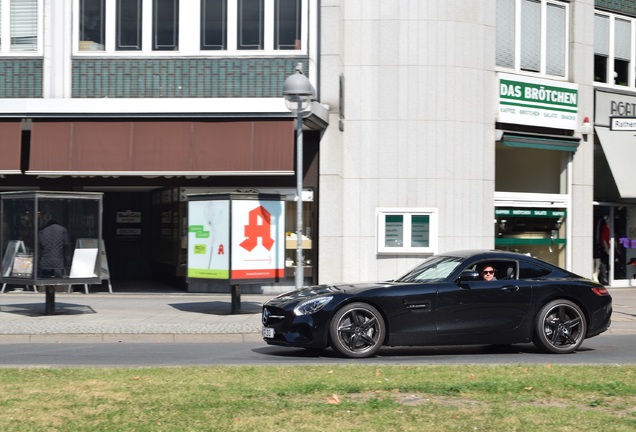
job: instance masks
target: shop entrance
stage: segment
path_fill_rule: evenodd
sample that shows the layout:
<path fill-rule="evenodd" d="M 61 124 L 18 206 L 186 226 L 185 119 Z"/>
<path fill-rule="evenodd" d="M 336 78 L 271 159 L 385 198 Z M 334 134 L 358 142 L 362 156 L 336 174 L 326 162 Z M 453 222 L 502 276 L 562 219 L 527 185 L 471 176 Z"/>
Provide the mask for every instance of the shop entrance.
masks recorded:
<path fill-rule="evenodd" d="M 111 279 L 116 285 L 116 281 L 126 281 L 151 280 L 155 279 L 152 267 L 151 202 L 150 192 L 137 192 L 120 191 L 116 192 L 104 192 L 103 199 L 103 235 Z"/>
<path fill-rule="evenodd" d="M 495 245 L 497 249 L 527 254 L 564 268 L 566 267 L 566 219 L 567 213 L 565 208 L 529 208 L 495 207 L 495 230 L 496 234 Z"/>
<path fill-rule="evenodd" d="M 602 203 L 594 206 L 594 278 L 604 284 L 616 286 L 636 286 L 636 206 L 630 206 L 619 204 Z"/>

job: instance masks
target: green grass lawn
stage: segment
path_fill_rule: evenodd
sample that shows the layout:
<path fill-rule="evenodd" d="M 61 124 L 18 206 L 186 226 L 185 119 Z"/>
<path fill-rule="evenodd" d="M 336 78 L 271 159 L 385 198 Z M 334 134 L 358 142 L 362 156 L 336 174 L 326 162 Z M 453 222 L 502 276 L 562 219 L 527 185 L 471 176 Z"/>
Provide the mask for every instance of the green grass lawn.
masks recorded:
<path fill-rule="evenodd" d="M 636 366 L 534 366 L 520 365 L 498 366 L 469 365 L 459 366 L 381 366 L 357 365 L 353 362 L 347 366 L 324 366 L 280 367 L 269 366 L 114 369 L 92 368 L 28 369 L 0 369 L 0 431 L 363 431 L 636 431 Z"/>

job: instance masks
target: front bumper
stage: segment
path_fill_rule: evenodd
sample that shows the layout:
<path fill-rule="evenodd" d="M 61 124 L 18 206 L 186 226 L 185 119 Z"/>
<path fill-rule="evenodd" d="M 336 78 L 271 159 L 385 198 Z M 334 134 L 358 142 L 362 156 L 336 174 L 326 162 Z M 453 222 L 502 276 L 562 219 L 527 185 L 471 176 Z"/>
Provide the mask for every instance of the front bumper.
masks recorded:
<path fill-rule="evenodd" d="M 325 319 L 325 314 L 321 313 L 310 315 L 298 316 L 294 315 L 292 311 L 285 310 L 274 306 L 263 306 L 262 315 L 262 326 L 274 329 L 274 338 L 263 338 L 267 344 L 274 345 L 319 348 L 326 348 L 328 345 L 328 320 Z"/>

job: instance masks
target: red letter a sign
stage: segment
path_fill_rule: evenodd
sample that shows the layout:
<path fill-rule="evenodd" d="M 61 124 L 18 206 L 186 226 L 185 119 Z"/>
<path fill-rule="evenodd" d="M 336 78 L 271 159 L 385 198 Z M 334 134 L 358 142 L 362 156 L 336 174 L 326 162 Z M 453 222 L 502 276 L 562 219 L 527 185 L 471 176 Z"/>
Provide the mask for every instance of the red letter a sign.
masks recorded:
<path fill-rule="evenodd" d="M 248 251 L 252 251 L 257 245 L 257 239 L 261 238 L 262 245 L 268 250 L 270 250 L 274 244 L 274 240 L 271 237 L 271 215 L 262 205 L 249 212 L 249 224 L 245 225 L 244 232 L 247 238 L 239 245 Z"/>

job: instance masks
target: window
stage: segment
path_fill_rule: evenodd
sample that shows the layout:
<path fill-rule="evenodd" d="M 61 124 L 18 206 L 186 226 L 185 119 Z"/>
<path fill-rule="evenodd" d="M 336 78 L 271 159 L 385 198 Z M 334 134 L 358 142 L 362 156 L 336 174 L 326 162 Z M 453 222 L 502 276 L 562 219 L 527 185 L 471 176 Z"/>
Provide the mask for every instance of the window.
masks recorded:
<path fill-rule="evenodd" d="M 377 209 L 378 236 L 377 249 L 379 253 L 403 254 L 408 253 L 435 253 L 437 249 L 437 209 Z"/>
<path fill-rule="evenodd" d="M 227 0 L 201 0 L 201 50 L 227 50 Z"/>
<path fill-rule="evenodd" d="M 181 55 L 214 55 L 243 54 L 249 50 L 251 54 L 278 55 L 285 51 L 292 55 L 307 48 L 307 25 L 309 0 L 192 0 L 185 1 L 173 0 L 73 0 L 78 13 L 74 15 L 77 38 L 76 54 L 91 54 L 126 55 L 131 51 L 157 55 L 167 52 L 173 55 L 177 52 Z"/>
<path fill-rule="evenodd" d="M 179 30 L 179 0 L 153 0 L 153 50 L 178 50 Z"/>
<path fill-rule="evenodd" d="M 567 77 L 567 64 L 568 4 L 563 2 L 550 0 L 497 0 L 496 31 L 496 63 L 498 67 L 509 69 L 519 72 L 527 72 L 553 76 Z"/>
<path fill-rule="evenodd" d="M 524 261 L 520 261 L 520 270 L 519 279 L 536 279 L 548 276 L 551 272 L 550 270 L 544 267 L 531 263 Z"/>
<path fill-rule="evenodd" d="M 238 0 L 238 49 L 243 50 L 262 50 L 264 46 L 263 42 L 264 12 L 263 8 L 264 4 L 264 0 Z"/>
<path fill-rule="evenodd" d="M 42 20 L 42 0 L 7 0 L 0 2 L 0 50 L 3 55 L 15 54 L 19 55 L 40 54 L 41 48 Z"/>
<path fill-rule="evenodd" d="M 276 50 L 296 50 L 300 49 L 301 31 L 301 4 L 300 0 L 275 0 L 275 37 L 274 46 Z"/>
<path fill-rule="evenodd" d="M 636 85 L 634 80 L 633 67 L 632 41 L 636 30 L 636 19 L 624 16 L 618 16 L 613 14 L 596 12 L 594 19 L 594 81 L 603 84 L 629 87 L 634 88 Z"/>
<path fill-rule="evenodd" d="M 116 26 L 117 30 L 116 47 L 117 50 L 141 50 L 142 46 L 142 0 L 117 0 L 117 17 Z"/>
<path fill-rule="evenodd" d="M 105 42 L 104 13 L 104 0 L 81 0 L 80 5 L 80 28 L 79 35 L 81 43 L 80 49 L 89 50 L 103 51 Z"/>

